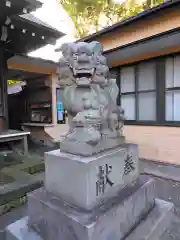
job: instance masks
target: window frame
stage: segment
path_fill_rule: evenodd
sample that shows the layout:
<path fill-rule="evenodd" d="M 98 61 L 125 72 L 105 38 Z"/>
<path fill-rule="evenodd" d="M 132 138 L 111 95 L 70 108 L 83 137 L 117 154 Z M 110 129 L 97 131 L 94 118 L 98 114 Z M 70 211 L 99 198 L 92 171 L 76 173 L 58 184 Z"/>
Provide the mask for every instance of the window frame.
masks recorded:
<path fill-rule="evenodd" d="M 153 124 L 154 125 L 157 121 L 158 117 L 157 110 L 157 68 L 158 70 L 157 64 L 157 60 L 155 59 L 149 59 L 151 60 L 141 61 L 134 63 L 123 65 L 118 68 L 119 74 L 119 79 L 117 79 L 117 83 L 119 82 L 118 86 L 119 88 L 119 95 L 130 95 L 134 94 L 135 96 L 135 120 L 125 120 L 125 124 L 134 125 L 134 124 L 141 125 L 139 124 L 145 125 L 149 125 Z M 156 99 L 156 120 L 138 120 L 139 113 L 138 108 L 138 95 L 141 93 L 155 93 Z M 155 70 L 155 89 L 143 90 L 139 90 L 138 87 L 138 77 L 139 65 L 143 62 L 154 62 Z M 121 69 L 125 67 L 134 67 L 135 81 L 135 90 L 132 92 L 121 92 Z M 119 101 L 118 105 L 121 105 L 121 99 L 120 102 Z"/>
<path fill-rule="evenodd" d="M 125 120 L 125 125 L 132 125 L 153 126 L 162 126 L 179 127 L 180 125 L 180 121 L 166 121 L 166 74 L 166 60 L 169 56 L 170 57 L 180 56 L 180 53 L 174 53 L 176 54 L 171 54 L 160 56 L 153 58 L 133 63 L 126 64 L 112 68 L 109 70 L 117 71 L 116 76 L 116 81 L 119 88 L 119 93 L 117 101 L 117 105 L 121 105 L 121 94 L 124 94 L 124 93 L 121 93 L 121 85 L 120 72 L 121 68 L 131 66 L 135 66 L 135 108 L 136 116 L 136 120 Z M 156 62 L 155 63 L 156 85 L 156 120 L 154 121 L 155 120 L 149 121 L 151 120 L 145 121 L 137 120 L 138 112 L 137 99 L 138 95 L 137 86 L 137 67 L 139 63 L 144 62 L 150 62 L 152 61 Z M 168 90 L 180 90 L 180 87 L 175 87 L 173 88 L 168 88 Z M 142 92 L 154 92 L 154 90 L 142 90 L 144 91 L 139 91 Z M 134 92 L 134 91 L 132 92 L 125 93 L 126 94 L 133 94 Z"/>
<path fill-rule="evenodd" d="M 137 98 L 136 93 L 136 87 L 137 89 L 136 82 L 136 66 L 131 64 L 132 65 L 124 66 L 127 67 L 134 67 L 134 75 L 135 73 L 134 80 L 134 91 L 128 92 L 121 92 L 121 68 L 118 69 L 119 73 L 119 79 L 120 83 L 119 90 L 120 100 L 120 104 L 118 105 L 121 105 L 121 96 L 124 95 L 122 96 L 134 95 L 135 101 L 135 107 L 134 105 L 135 109 L 135 118 L 136 120 L 137 115 L 136 106 L 136 96 Z M 137 121 L 135 120 L 126 120 L 127 121 L 131 121 L 129 122 L 133 121 Z"/>
<path fill-rule="evenodd" d="M 171 87 L 166 87 L 166 75 L 165 77 L 165 102 L 166 100 L 166 94 L 169 92 L 173 94 L 177 91 L 180 91 L 180 86 L 176 87 L 178 86 L 173 87 L 175 86 Z M 168 58 L 166 59 L 171 58 L 173 59 L 173 79 L 174 77 L 174 73 L 175 65 L 174 67 L 175 63 L 175 57 L 178 57 L 176 56 L 180 57 L 180 54 L 176 54 L 176 55 L 166 57 Z M 178 124 L 179 121 L 179 123 L 180 125 L 180 120 L 178 121 L 174 121 L 175 120 L 170 121 L 168 120 L 164 120 L 169 123 L 174 123 L 174 122 Z M 166 116 L 165 117 L 166 119 Z"/>

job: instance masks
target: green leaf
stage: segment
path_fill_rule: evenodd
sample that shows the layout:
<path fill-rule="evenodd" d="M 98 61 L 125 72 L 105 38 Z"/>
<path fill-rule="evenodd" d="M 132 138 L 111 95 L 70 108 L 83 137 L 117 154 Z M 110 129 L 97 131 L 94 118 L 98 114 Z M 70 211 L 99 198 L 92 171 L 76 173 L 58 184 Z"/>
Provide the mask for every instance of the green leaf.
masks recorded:
<path fill-rule="evenodd" d="M 66 11 L 74 24 L 76 31 L 76 38 L 82 38 L 88 35 L 93 32 L 99 31 L 104 27 L 106 27 L 115 23 L 123 20 L 129 17 L 134 16 L 146 9 L 161 4 L 166 0 L 146 0 L 142 3 L 140 3 L 136 0 L 127 0 L 119 5 L 112 0 L 57 0 Z"/>
<path fill-rule="evenodd" d="M 17 80 L 8 80 L 8 85 L 14 85 L 18 83 L 21 83 L 21 81 Z"/>

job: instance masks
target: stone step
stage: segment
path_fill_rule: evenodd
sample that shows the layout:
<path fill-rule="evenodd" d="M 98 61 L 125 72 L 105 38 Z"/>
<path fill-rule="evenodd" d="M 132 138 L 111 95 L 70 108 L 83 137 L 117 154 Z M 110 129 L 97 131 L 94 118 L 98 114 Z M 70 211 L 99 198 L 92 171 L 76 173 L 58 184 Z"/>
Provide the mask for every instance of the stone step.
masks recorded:
<path fill-rule="evenodd" d="M 149 213 L 148 217 L 142 221 L 141 222 L 131 233 L 128 237 L 125 238 L 125 240 L 159 240 L 162 234 L 168 226 L 170 224 L 173 214 L 174 205 L 171 203 L 162 200 L 156 199 L 156 205 L 153 210 Z M 4 240 L 43 240 L 40 236 L 33 231 L 28 229 L 28 217 L 25 217 L 14 223 L 10 225 L 6 228 L 6 239 Z M 106 240 L 104 239 L 98 239 L 101 240 Z"/>
<path fill-rule="evenodd" d="M 5 235 L 5 239 L 2 240 L 43 240 L 37 233 L 32 230 L 28 229 L 28 217 L 25 217 L 21 219 L 8 226 L 6 229 Z"/>
<path fill-rule="evenodd" d="M 174 205 L 172 203 L 168 202 L 158 199 L 155 200 L 156 205 L 153 209 L 143 221 L 133 230 L 129 236 L 124 239 L 126 240 L 159 240 L 161 236 L 171 221 L 173 216 Z"/>

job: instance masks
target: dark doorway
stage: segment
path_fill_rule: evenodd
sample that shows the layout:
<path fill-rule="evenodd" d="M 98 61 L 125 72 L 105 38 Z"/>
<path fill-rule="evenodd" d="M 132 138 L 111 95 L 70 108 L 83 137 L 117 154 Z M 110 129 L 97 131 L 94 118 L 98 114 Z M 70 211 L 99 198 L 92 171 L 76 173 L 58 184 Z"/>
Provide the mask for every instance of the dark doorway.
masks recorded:
<path fill-rule="evenodd" d="M 8 109 L 9 125 L 9 129 L 20 130 L 21 130 L 21 125 L 23 121 L 24 113 L 24 100 L 23 91 L 15 94 L 8 95 Z"/>

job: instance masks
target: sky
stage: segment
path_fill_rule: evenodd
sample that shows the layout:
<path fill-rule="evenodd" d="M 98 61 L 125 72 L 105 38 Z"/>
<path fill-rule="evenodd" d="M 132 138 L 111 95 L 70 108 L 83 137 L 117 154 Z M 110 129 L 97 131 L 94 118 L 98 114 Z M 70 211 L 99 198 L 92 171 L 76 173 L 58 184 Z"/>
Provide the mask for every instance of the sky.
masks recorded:
<path fill-rule="evenodd" d="M 75 31 L 74 26 L 71 20 L 63 8 L 58 4 L 57 0 L 42 0 L 40 1 L 44 3 L 42 7 L 43 8 L 38 9 L 34 12 L 32 14 L 39 18 L 41 20 L 56 28 L 58 30 L 65 33 L 67 35 L 56 41 L 58 42 L 55 44 L 57 45 L 48 45 L 42 48 L 28 54 L 29 56 L 38 57 L 49 60 L 58 61 L 61 56 L 61 52 L 55 52 L 54 50 L 60 46 L 64 42 L 71 42 L 75 41 L 74 34 Z"/>
<path fill-rule="evenodd" d="M 33 14 L 41 20 L 56 28 L 60 31 L 64 32 L 67 35 L 58 40 L 55 46 L 51 45 L 48 45 L 31 53 L 27 54 L 34 57 L 38 57 L 49 60 L 58 61 L 61 56 L 61 52 L 55 52 L 55 49 L 61 46 L 62 43 L 67 42 L 71 42 L 75 41 L 74 35 L 75 31 L 74 25 L 66 12 L 58 3 L 57 0 L 39 0 L 44 3 L 42 7 L 34 12 L 31 14 Z M 118 3 L 122 4 L 121 3 L 125 1 L 126 0 L 114 0 L 114 2 Z M 137 0 L 138 2 L 141 1 L 145 1 L 143 0 Z"/>

